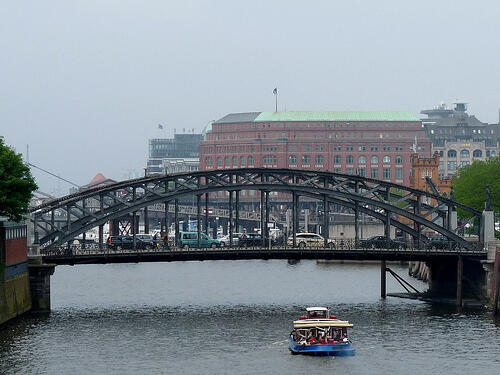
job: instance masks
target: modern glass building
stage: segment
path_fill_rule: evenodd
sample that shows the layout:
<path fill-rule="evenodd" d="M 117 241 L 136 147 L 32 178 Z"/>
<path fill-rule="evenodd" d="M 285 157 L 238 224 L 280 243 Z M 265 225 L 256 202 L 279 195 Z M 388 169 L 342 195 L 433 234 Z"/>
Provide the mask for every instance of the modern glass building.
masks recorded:
<path fill-rule="evenodd" d="M 174 138 L 154 139 L 149 139 L 149 155 L 146 172 L 148 175 L 194 171 L 199 170 L 199 145 L 203 138 L 203 134 L 175 134 Z"/>

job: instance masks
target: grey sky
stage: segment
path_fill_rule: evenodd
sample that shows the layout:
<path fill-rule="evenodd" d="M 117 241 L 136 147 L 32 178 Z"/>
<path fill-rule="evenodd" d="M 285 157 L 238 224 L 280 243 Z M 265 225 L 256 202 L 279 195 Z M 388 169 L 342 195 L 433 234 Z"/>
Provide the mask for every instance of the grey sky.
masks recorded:
<path fill-rule="evenodd" d="M 500 3 L 493 1 L 250 1 L 184 1 L 66 0 L 62 1 L 5 1 L 0 8 L 0 134 L 21 153 L 30 145 L 30 161 L 79 184 L 85 184 L 98 172 L 115 179 L 127 179 L 130 169 L 141 173 L 147 158 L 147 138 L 172 135 L 174 127 L 181 133 L 183 128 L 200 130 L 210 121 L 231 112 L 274 110 L 273 87 L 279 87 L 279 110 L 406 110 L 417 114 L 421 109 L 433 107 L 443 100 L 449 103 L 458 98 L 470 102 L 469 111 L 483 121 L 498 122 L 500 75 L 500 47 L 498 27 Z M 66 192 L 68 187 L 34 170 L 41 189 L 50 192 L 57 186 Z M 167 128 L 162 132 L 156 128 L 160 122 Z"/>

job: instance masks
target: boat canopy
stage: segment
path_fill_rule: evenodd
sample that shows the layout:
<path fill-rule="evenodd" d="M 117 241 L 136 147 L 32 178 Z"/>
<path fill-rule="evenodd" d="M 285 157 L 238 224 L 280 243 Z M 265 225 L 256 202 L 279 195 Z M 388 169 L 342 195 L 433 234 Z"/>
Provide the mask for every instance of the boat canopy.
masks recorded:
<path fill-rule="evenodd" d="M 353 327 L 353 324 L 351 324 L 347 321 L 335 320 L 324 320 L 308 319 L 306 320 L 298 320 L 293 322 L 295 328 L 303 328 L 303 329 L 319 327 L 325 327 L 344 328 Z"/>
<path fill-rule="evenodd" d="M 306 310 L 307 312 L 316 311 L 328 311 L 328 308 L 324 307 L 307 307 Z"/>

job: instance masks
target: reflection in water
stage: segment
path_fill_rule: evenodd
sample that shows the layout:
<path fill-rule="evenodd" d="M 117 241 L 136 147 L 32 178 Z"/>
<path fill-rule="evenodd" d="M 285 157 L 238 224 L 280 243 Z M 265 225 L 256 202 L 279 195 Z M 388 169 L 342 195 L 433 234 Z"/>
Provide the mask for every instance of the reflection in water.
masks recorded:
<path fill-rule="evenodd" d="M 196 374 L 252 373 L 256 374 L 287 373 L 291 374 L 340 372 L 350 374 L 394 373 L 398 374 L 435 373 L 445 368 L 447 373 L 486 374 L 499 365 L 500 328 L 490 315 L 479 310 L 458 311 L 449 307 L 438 307 L 418 301 L 389 298 L 384 301 L 379 299 L 379 266 L 373 265 L 333 264 L 318 266 L 313 261 L 302 261 L 294 266 L 282 261 L 219 261 L 125 265 L 58 267 L 52 281 L 53 312 L 49 317 L 19 320 L 0 333 L 0 367 L 7 373 L 87 374 L 92 373 L 136 374 L 140 373 L 167 374 L 173 373 Z M 356 324 L 350 335 L 358 352 L 354 358 L 315 358 L 289 355 L 287 340 L 294 319 L 301 315 L 306 305 L 327 305 L 334 314 Z M 398 292 L 400 287 L 388 278 L 388 290 Z M 391 266 L 402 276 L 406 277 L 406 268 Z"/>

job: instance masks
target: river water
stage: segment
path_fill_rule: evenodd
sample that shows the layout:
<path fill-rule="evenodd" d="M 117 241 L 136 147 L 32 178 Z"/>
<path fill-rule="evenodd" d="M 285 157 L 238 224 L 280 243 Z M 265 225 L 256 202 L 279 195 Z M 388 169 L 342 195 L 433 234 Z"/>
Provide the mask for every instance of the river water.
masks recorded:
<path fill-rule="evenodd" d="M 378 265 L 340 264 L 318 264 L 314 261 L 302 261 L 292 266 L 285 261 L 207 261 L 199 262 L 155 263 L 103 265 L 58 266 L 51 280 L 53 310 L 50 316 L 22 318 L 6 326 L 0 333 L 0 374 L 324 374 L 500 374 L 500 322 L 483 310 L 458 310 L 423 302 L 389 297 L 385 301 L 379 298 L 380 269 Z M 287 340 L 292 320 L 303 314 L 304 308 L 312 305 L 328 305 L 336 315 L 355 324 L 349 333 L 357 351 L 356 356 L 343 358 L 292 356 L 288 350 Z M 390 265 L 420 290 L 425 290 L 425 284 L 408 278 L 406 266 Z M 388 292 L 403 292 L 401 288 L 388 274 Z"/>

